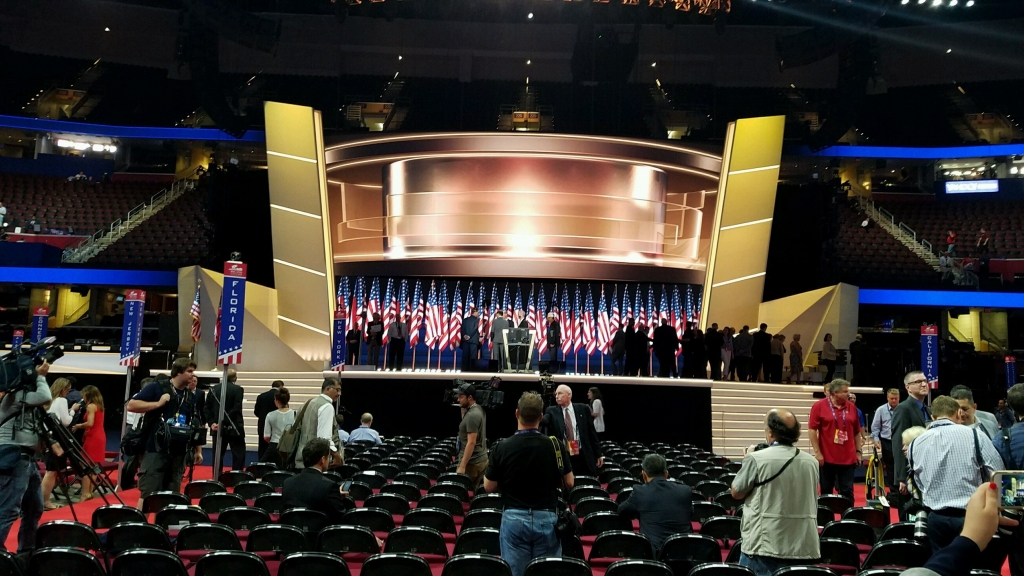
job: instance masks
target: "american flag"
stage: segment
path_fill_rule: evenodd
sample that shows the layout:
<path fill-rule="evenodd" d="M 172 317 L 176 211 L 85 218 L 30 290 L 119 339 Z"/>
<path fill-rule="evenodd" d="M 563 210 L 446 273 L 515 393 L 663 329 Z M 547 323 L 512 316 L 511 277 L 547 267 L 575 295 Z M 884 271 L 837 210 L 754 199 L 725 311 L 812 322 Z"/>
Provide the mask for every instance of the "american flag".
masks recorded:
<path fill-rule="evenodd" d="M 448 326 L 447 342 L 448 348 L 454 350 L 460 347 L 461 340 L 461 330 L 463 318 L 463 304 L 460 293 L 459 283 L 457 281 Z"/>
<path fill-rule="evenodd" d="M 448 334 L 449 316 L 447 306 L 448 301 L 447 292 L 447 283 L 443 280 L 440 285 L 439 296 L 439 301 L 437 304 L 439 312 L 438 319 L 438 332 L 437 343 L 439 353 L 447 347 L 448 343 Z"/>
<path fill-rule="evenodd" d="M 222 311 L 222 307 L 218 304 L 218 308 L 216 322 L 214 328 L 214 348 L 218 348 L 219 344 L 220 331 Z"/>
<path fill-rule="evenodd" d="M 486 309 L 486 329 L 481 333 L 488 338 L 488 349 L 493 349 L 493 340 L 489 337 L 495 311 L 498 309 L 499 302 L 498 297 L 498 290 L 497 281 L 492 284 L 491 298 Z"/>
<path fill-rule="evenodd" d="M 582 324 L 583 330 L 582 340 L 588 355 L 592 355 L 597 349 L 598 345 L 595 335 L 595 314 L 593 298 L 593 293 L 589 285 L 586 289 L 586 310 Z"/>
<path fill-rule="evenodd" d="M 435 283 L 432 281 L 426 304 L 425 314 L 426 326 L 425 343 L 428 348 L 433 348 L 438 344 L 441 330 L 440 313 L 438 306 L 436 288 Z"/>
<path fill-rule="evenodd" d="M 634 313 L 632 305 L 632 302 L 629 297 L 628 290 L 628 284 L 625 284 L 623 292 L 622 303 L 623 325 L 625 325 L 625 320 L 627 319 L 634 318 Z"/>
<path fill-rule="evenodd" d="M 536 309 L 534 298 L 534 289 L 531 285 L 531 291 L 528 300 L 526 312 L 527 316 L 526 317 L 528 329 L 536 331 L 537 330 Z"/>
<path fill-rule="evenodd" d="M 349 291 L 349 280 L 347 276 L 341 278 L 338 283 L 337 302 L 337 309 L 341 315 L 341 319 L 347 320 L 349 315 L 349 300 L 350 296 Z"/>
<path fill-rule="evenodd" d="M 536 322 L 538 332 L 537 345 L 539 351 L 547 350 L 546 312 L 545 307 L 545 300 L 543 284 L 541 284 L 537 301 Z"/>
<path fill-rule="evenodd" d="M 702 311 L 702 292 L 697 292 L 694 297 L 694 321 L 699 322 L 701 317 Z M 692 290 L 692 287 L 689 288 Z"/>
<path fill-rule="evenodd" d="M 572 330 L 573 352 L 577 353 L 583 345 L 583 313 L 581 295 L 578 282 L 576 285 L 573 309 Z"/>
<path fill-rule="evenodd" d="M 512 318 L 512 314 L 511 309 L 512 303 L 510 297 L 510 288 L 507 282 L 506 285 L 503 296 L 503 303 L 502 308 L 505 312 L 505 317 L 511 322 Z"/>
<path fill-rule="evenodd" d="M 568 283 L 563 288 L 560 311 L 560 318 L 562 337 L 562 350 L 564 355 L 568 354 L 572 351 L 573 343 L 572 316 L 572 311 L 570 307 L 568 289 Z"/>
<path fill-rule="evenodd" d="M 425 305 L 422 293 L 421 280 L 417 280 L 414 288 L 413 303 L 414 307 L 411 312 L 410 323 L 410 335 L 409 339 L 410 347 L 414 348 L 418 342 L 420 337 L 420 331 L 423 324 L 425 313 Z"/>
<path fill-rule="evenodd" d="M 637 285 L 634 290 L 635 291 L 634 306 L 633 310 L 636 320 L 636 326 L 642 323 L 646 325 L 646 313 L 642 303 L 641 293 L 641 289 L 639 285 Z"/>
<path fill-rule="evenodd" d="M 477 306 L 474 300 L 472 286 L 472 281 L 467 289 L 466 296 L 465 317 L 471 316 L 472 312 Z"/>
<path fill-rule="evenodd" d="M 668 295 L 667 290 L 663 284 L 662 288 L 659 307 L 659 326 L 661 320 L 666 320 L 671 322 L 671 316 L 668 304 Z"/>
<path fill-rule="evenodd" d="M 398 312 L 396 318 L 397 321 L 402 322 L 408 321 L 411 311 L 408 292 L 408 280 L 402 279 L 400 286 L 397 308 Z"/>
<path fill-rule="evenodd" d="M 650 335 L 653 331 L 657 322 L 657 312 L 655 307 L 655 303 L 653 285 L 649 283 L 647 294 L 647 309 L 649 316 L 650 323 L 648 327 L 648 334 Z"/>
<path fill-rule="evenodd" d="M 382 315 L 382 327 L 383 333 L 382 340 L 385 344 L 389 341 L 388 334 L 388 330 L 391 324 L 395 321 L 397 304 L 395 297 L 393 279 L 389 278 L 386 285 L 385 296 L 383 301 L 384 311 Z"/>
<path fill-rule="evenodd" d="M 372 282 L 369 295 L 369 300 L 367 306 L 366 322 L 368 323 L 374 319 L 374 314 L 378 314 L 381 312 L 380 297 L 380 291 L 379 278 L 375 277 Z"/>
<path fill-rule="evenodd" d="M 517 318 L 518 311 L 523 310 L 523 302 L 521 290 L 517 283 L 517 291 L 515 297 L 514 307 L 514 311 L 510 321 L 514 327 L 518 326 L 519 319 Z"/>
<path fill-rule="evenodd" d="M 602 353 L 606 354 L 610 353 L 611 332 L 611 322 L 608 314 L 603 284 L 597 312 L 597 346 Z"/>
<path fill-rule="evenodd" d="M 351 309 L 355 315 L 354 327 L 362 332 L 365 331 L 366 321 L 365 296 L 364 297 L 365 287 L 365 282 L 362 276 L 356 278 L 354 291 Z"/>
<path fill-rule="evenodd" d="M 686 326 L 685 318 L 683 315 L 681 310 L 680 297 L 678 285 L 673 285 L 672 306 L 672 323 L 678 338 L 682 339 Z M 676 352 L 677 356 L 681 354 L 681 347 L 677 347 Z"/>
<path fill-rule="evenodd" d="M 694 321 L 695 315 L 693 295 L 692 287 L 688 286 L 687 291 L 685 305 L 685 317 L 687 323 Z"/>
<path fill-rule="evenodd" d="M 192 319 L 191 332 L 191 337 L 193 342 L 199 342 L 201 338 L 201 315 L 200 294 L 200 290 L 197 286 L 195 297 L 190 309 L 190 315 Z"/>
<path fill-rule="evenodd" d="M 616 283 L 614 292 L 611 301 L 610 331 L 611 336 L 618 331 L 621 323 L 620 314 L 620 308 L 618 302 L 618 296 L 617 285 Z"/>

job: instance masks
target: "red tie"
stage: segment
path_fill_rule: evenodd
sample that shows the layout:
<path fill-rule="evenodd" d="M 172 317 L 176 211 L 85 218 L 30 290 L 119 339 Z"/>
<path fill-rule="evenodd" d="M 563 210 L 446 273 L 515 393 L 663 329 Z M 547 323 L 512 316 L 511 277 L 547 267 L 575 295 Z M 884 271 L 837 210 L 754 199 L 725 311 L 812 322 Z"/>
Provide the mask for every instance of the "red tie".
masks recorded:
<path fill-rule="evenodd" d="M 566 426 L 566 437 L 569 442 L 575 441 L 574 429 L 570 415 L 568 407 L 564 408 L 565 413 L 564 417 Z"/>

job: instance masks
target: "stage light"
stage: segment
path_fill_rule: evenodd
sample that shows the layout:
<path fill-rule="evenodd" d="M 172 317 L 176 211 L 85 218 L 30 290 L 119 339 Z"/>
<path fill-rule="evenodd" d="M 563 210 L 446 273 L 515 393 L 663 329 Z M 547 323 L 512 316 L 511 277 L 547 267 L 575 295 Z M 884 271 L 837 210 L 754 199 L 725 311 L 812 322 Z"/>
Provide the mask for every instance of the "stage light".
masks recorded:
<path fill-rule="evenodd" d="M 529 58 L 526 62 L 526 65 L 531 65 L 531 61 Z"/>
<path fill-rule="evenodd" d="M 950 48 L 946 50 L 946 54 L 948 54 L 952 52 L 952 49 Z"/>
<path fill-rule="evenodd" d="M 931 6 L 933 7 L 937 7 L 942 5 L 942 0 L 933 0 Z"/>
<path fill-rule="evenodd" d="M 527 16 L 528 19 L 533 19 L 534 15 L 531 11 Z"/>
<path fill-rule="evenodd" d="M 1019 170 L 1017 167 L 1011 167 L 1009 172 L 1014 175 L 1018 174 Z"/>
<path fill-rule="evenodd" d="M 958 0 L 950 0 L 949 6 L 952 7 L 953 7 L 957 6 L 958 2 Z"/>
<path fill-rule="evenodd" d="M 109 27 L 105 27 L 104 30 L 106 32 L 110 32 L 110 28 Z"/>
<path fill-rule="evenodd" d="M 398 55 L 398 59 L 399 61 L 403 60 L 403 56 L 402 55 Z"/>
<path fill-rule="evenodd" d="M 966 3 L 966 7 L 970 7 L 974 6 L 975 2 L 974 0 L 968 0 Z"/>
<path fill-rule="evenodd" d="M 652 62 L 651 67 L 656 67 L 657 63 L 658 62 Z"/>
<path fill-rule="evenodd" d="M 909 4 L 909 0 L 901 0 L 901 4 L 904 5 L 905 5 Z"/>

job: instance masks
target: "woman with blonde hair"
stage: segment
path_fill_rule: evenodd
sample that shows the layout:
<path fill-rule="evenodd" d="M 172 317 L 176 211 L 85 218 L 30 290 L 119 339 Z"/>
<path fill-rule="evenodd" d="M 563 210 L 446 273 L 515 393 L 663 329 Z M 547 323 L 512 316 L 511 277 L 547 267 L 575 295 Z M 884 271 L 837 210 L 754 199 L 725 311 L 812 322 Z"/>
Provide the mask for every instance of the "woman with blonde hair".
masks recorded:
<path fill-rule="evenodd" d="M 80 405 L 76 403 L 69 408 L 66 397 L 71 390 L 71 381 L 66 378 L 57 378 L 50 387 L 52 401 L 46 406 L 48 413 L 57 418 L 65 428 L 70 425 Z M 66 469 L 66 458 L 62 456 L 56 456 L 52 451 L 48 451 L 45 460 L 46 472 L 41 482 L 44 507 L 45 510 L 52 510 L 57 508 L 51 501 L 52 491 L 55 485 L 58 473 Z"/>
<path fill-rule="evenodd" d="M 105 462 L 106 440 L 104 425 L 104 404 L 102 395 L 97 387 L 90 385 L 82 389 L 83 402 L 86 412 L 84 421 L 72 427 L 72 431 L 81 429 L 85 430 L 82 444 L 83 450 L 94 462 L 99 463 Z M 80 502 L 93 498 L 93 483 L 90 477 L 85 476 L 81 478 L 82 490 Z"/>

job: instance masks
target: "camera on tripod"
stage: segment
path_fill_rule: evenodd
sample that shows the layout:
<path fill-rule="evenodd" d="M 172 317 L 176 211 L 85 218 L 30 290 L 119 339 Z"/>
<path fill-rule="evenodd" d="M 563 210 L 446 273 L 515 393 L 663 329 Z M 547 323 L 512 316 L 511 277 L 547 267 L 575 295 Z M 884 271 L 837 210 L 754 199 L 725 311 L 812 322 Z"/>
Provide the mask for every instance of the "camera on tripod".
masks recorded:
<path fill-rule="evenodd" d="M 34 389 L 36 381 L 36 367 L 46 362 L 52 364 L 64 355 L 64 351 L 55 343 L 56 337 L 48 337 L 24 350 L 16 348 L 0 358 L 0 392 L 6 393 Z"/>
<path fill-rule="evenodd" d="M 504 400 L 504 392 L 497 389 L 500 385 L 501 381 L 500 377 L 492 377 L 488 383 L 482 383 L 475 385 L 461 379 L 457 379 L 453 381 L 453 388 L 444 392 L 443 401 L 454 404 L 458 402 L 458 396 L 472 389 L 472 394 L 477 404 L 485 408 L 495 408 L 501 406 Z"/>

